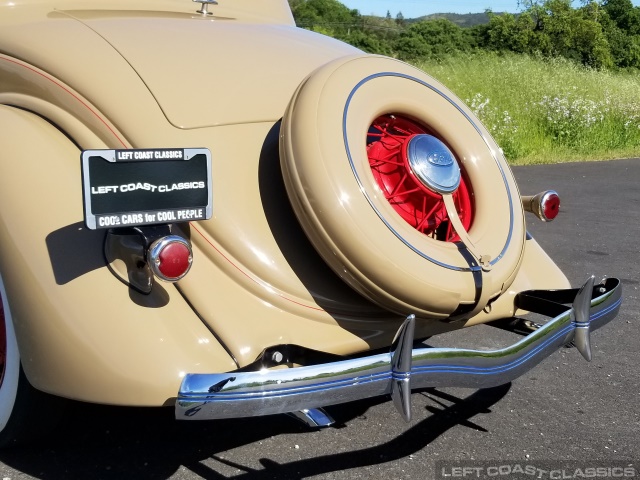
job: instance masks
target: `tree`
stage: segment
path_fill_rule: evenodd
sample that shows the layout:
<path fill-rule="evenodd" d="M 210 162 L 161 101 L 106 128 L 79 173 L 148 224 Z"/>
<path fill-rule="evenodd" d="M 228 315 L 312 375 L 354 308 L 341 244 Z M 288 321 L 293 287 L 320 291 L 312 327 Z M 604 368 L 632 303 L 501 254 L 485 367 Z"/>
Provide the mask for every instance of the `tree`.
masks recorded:
<path fill-rule="evenodd" d="M 359 29 L 353 29 L 346 36 L 341 39 L 354 46 L 369 53 L 384 55 L 391 55 L 392 51 L 389 43 L 379 36 L 372 32 Z"/>
<path fill-rule="evenodd" d="M 603 5 L 603 14 L 600 18 L 600 22 L 610 47 L 611 53 L 615 66 L 622 68 L 640 68 L 640 34 L 630 32 L 636 32 L 638 28 L 634 28 L 633 15 L 633 10 L 638 8 L 630 6 L 630 3 L 615 0 L 607 2 Z"/>
<path fill-rule="evenodd" d="M 337 0 L 290 0 L 290 5 L 297 25 L 344 41 L 367 52 L 388 55 L 393 53 L 391 45 L 397 36 L 397 26 L 392 18 L 385 18 L 361 16 L 357 10 L 350 10 Z"/>
<path fill-rule="evenodd" d="M 435 58 L 471 49 L 470 35 L 457 25 L 450 21 L 445 19 L 437 19 L 417 22 L 402 31 L 396 44 L 396 51 L 399 57 L 407 60 L 416 59 L 423 57 Z"/>
<path fill-rule="evenodd" d="M 337 0 L 294 0 L 290 4 L 295 21 L 298 26 L 313 29 L 319 26 L 331 31 L 338 33 L 346 32 L 352 26 L 358 23 L 360 15 L 357 10 L 350 10 Z"/>
<path fill-rule="evenodd" d="M 518 53 L 533 53 L 541 48 L 541 42 L 536 39 L 535 21 L 529 13 L 523 13 L 517 16 L 508 13 L 502 14 L 496 14 L 490 13 L 490 21 L 484 36 L 486 42 L 485 46 L 491 49 L 498 50 L 506 50 Z"/>
<path fill-rule="evenodd" d="M 546 0 L 544 5 L 546 12 L 543 23 L 544 33 L 548 35 L 551 43 L 551 54 L 575 60 L 583 64 L 597 68 L 607 68 L 613 65 L 609 45 L 600 24 L 591 18 L 590 8 L 586 7 L 577 10 L 572 8 L 569 0 Z"/>
<path fill-rule="evenodd" d="M 495 15 L 491 14 L 489 25 L 484 35 L 485 47 L 497 50 L 506 50 L 530 54 L 539 53 L 546 56 L 561 56 L 595 68 L 607 68 L 614 65 L 610 44 L 599 20 L 606 17 L 606 13 L 601 11 L 599 5 L 588 0 L 582 8 L 574 9 L 571 4 L 571 0 L 545 0 L 541 3 L 531 0 L 527 9 L 517 16 L 509 14 Z"/>
<path fill-rule="evenodd" d="M 632 35 L 636 35 L 640 34 L 640 8 L 633 6 L 631 0 L 605 0 L 603 4 L 603 9 L 618 28 Z"/>

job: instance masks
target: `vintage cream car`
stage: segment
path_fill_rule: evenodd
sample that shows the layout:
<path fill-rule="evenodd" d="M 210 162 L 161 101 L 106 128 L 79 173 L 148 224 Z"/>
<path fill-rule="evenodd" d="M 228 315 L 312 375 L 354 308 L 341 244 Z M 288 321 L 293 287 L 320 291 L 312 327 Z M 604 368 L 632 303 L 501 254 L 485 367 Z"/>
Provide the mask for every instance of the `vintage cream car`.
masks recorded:
<path fill-rule="evenodd" d="M 125 0 L 3 0 L 0 5 L 0 358 L 0 442 L 5 445 L 28 438 L 35 418 L 51 419 L 47 409 L 62 398 L 113 405 L 174 406 L 177 420 L 197 420 L 291 413 L 315 426 L 332 423 L 321 407 L 389 393 L 404 418 L 409 420 L 411 388 L 448 386 L 483 387 L 510 382 L 562 346 L 572 342 L 590 360 L 589 332 L 616 317 L 621 301 L 620 283 L 614 278 L 572 289 L 562 272 L 527 233 L 525 210 L 550 221 L 559 209 L 558 195 L 551 191 L 523 199 L 500 149 L 472 112 L 444 86 L 421 71 L 394 59 L 369 55 L 337 41 L 296 27 L 286 0 Z M 419 341 L 438 334 L 485 323 L 524 334 L 511 346 L 497 350 L 430 348 Z M 520 319 L 528 311 L 549 316 L 542 324 Z"/>

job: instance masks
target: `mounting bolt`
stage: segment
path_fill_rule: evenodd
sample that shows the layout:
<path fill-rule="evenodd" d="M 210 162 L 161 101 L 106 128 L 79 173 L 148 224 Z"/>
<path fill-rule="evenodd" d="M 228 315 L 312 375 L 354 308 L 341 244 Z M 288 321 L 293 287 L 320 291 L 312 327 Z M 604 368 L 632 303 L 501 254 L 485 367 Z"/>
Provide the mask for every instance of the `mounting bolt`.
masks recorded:
<path fill-rule="evenodd" d="M 278 364 L 282 362 L 284 357 L 282 353 L 278 351 L 274 351 L 271 357 L 272 361 Z"/>

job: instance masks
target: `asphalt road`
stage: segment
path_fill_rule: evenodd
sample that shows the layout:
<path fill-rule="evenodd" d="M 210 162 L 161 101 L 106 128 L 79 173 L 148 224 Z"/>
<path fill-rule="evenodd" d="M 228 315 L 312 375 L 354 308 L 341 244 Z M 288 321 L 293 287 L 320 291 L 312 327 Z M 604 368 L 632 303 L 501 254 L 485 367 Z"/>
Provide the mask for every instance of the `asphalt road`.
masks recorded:
<path fill-rule="evenodd" d="M 578 467 L 594 462 L 640 466 L 640 225 L 640 159 L 605 162 L 521 167 L 514 168 L 522 194 L 532 194 L 548 188 L 558 190 L 562 199 L 561 213 L 554 223 L 544 225 L 528 214 L 529 230 L 576 286 L 592 274 L 622 278 L 624 302 L 618 318 L 593 335 L 594 359 L 587 364 L 575 349 L 563 349 L 511 384 L 487 390 L 443 389 L 413 393 L 413 423 L 405 424 L 387 399 L 364 401 L 328 409 L 337 421 L 337 427 L 313 432 L 285 416 L 201 423 L 176 423 L 171 409 L 133 409 L 73 404 L 62 426 L 41 444 L 0 453 L 0 479 L 199 479 L 398 478 L 427 479 L 432 477 L 452 462 L 489 460 L 496 464 L 541 464 L 555 460 L 575 460 Z M 472 346 L 478 337 L 492 343 L 509 334 L 484 326 L 454 334 L 445 340 L 452 346 Z"/>

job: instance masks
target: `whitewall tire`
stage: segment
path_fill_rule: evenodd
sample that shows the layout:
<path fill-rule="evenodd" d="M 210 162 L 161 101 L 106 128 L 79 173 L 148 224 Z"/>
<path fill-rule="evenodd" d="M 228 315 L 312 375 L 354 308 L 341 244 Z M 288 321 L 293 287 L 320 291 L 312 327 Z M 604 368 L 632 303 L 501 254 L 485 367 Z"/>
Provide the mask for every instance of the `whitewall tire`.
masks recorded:
<path fill-rule="evenodd" d="M 58 424 L 66 402 L 64 399 L 46 394 L 33 388 L 30 384 L 21 366 L 20 356 L 13 318 L 4 280 L 0 274 L 0 295 L 2 308 L 0 316 L 0 359 L 2 366 L 0 385 L 0 448 L 5 448 L 27 443 L 45 435 Z"/>
<path fill-rule="evenodd" d="M 0 361 L 2 364 L 2 371 L 0 374 L 0 432 L 4 432 L 11 418 L 12 412 L 14 410 L 20 375 L 20 358 L 10 310 L 2 277 L 0 275 L 0 299 L 2 304 L 0 311 Z"/>

